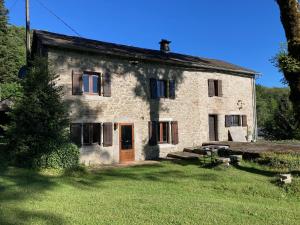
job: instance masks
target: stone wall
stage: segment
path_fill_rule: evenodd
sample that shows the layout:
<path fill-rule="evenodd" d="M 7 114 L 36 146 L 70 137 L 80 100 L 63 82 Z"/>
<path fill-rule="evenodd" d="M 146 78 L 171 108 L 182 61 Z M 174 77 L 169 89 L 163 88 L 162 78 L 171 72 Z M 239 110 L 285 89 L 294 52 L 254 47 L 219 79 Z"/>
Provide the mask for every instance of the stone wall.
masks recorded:
<path fill-rule="evenodd" d="M 208 140 L 208 114 L 218 114 L 218 130 L 219 140 L 228 140 L 228 131 L 225 127 L 225 114 L 242 114 L 247 115 L 248 127 L 243 128 L 246 134 L 253 134 L 253 113 L 252 78 L 222 73 L 202 71 L 188 71 L 178 68 L 159 64 L 145 63 L 131 64 L 129 60 L 113 59 L 98 55 L 53 49 L 49 49 L 48 53 L 50 64 L 60 77 L 57 83 L 64 86 L 64 97 L 71 109 L 70 113 L 72 122 L 84 123 L 93 122 L 134 123 L 135 133 L 135 160 L 140 160 L 163 157 L 168 153 L 174 151 L 181 151 L 185 147 L 200 145 Z M 112 75 L 111 97 L 85 95 L 77 96 L 72 95 L 72 71 L 91 71 L 103 73 L 108 72 Z M 148 122 L 153 120 L 170 121 L 178 121 L 179 131 L 179 145 L 163 144 L 153 147 L 148 146 Z M 113 133 L 113 147 L 103 147 L 98 145 L 81 147 L 81 161 L 86 164 L 105 163 L 119 163 L 119 130 L 115 129 Z M 176 83 L 176 99 L 150 100 L 149 88 L 149 78 L 174 79 Z M 221 79 L 223 84 L 223 97 L 208 97 L 208 79 Z M 243 102 L 238 105 L 239 101 Z"/>

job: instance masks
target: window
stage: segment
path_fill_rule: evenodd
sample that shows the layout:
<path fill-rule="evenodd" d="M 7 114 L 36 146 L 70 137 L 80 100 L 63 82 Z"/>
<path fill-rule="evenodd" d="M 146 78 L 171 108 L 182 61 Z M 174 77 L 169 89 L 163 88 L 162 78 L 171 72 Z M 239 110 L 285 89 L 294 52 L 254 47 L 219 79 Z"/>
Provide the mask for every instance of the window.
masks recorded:
<path fill-rule="evenodd" d="M 82 84 L 83 93 L 94 94 L 99 94 L 100 90 L 100 75 L 96 73 L 85 72 L 82 77 L 83 85 Z"/>
<path fill-rule="evenodd" d="M 99 123 L 86 123 L 82 124 L 78 123 L 75 123 L 70 125 L 70 130 L 71 138 L 72 142 L 79 146 L 81 146 L 83 143 L 84 145 L 97 144 L 95 143 L 101 144 L 101 124 Z"/>
<path fill-rule="evenodd" d="M 158 131 L 158 142 L 161 143 L 169 143 L 169 122 L 159 122 Z"/>
<path fill-rule="evenodd" d="M 84 94 L 93 95 L 101 95 L 105 97 L 110 97 L 111 95 L 111 77 L 110 73 L 106 73 L 102 74 L 95 72 L 83 72 L 85 73 L 72 71 L 72 94 L 75 95 L 80 95 Z"/>
<path fill-rule="evenodd" d="M 240 115 L 232 115 L 231 118 L 231 126 L 240 126 Z"/>
<path fill-rule="evenodd" d="M 88 145 L 98 143 L 99 145 L 100 141 L 100 135 L 101 131 L 100 130 L 101 128 L 99 123 L 86 123 L 88 124 L 83 124 L 83 144 Z"/>
<path fill-rule="evenodd" d="M 150 122 L 149 123 L 149 145 L 163 144 L 167 143 L 178 144 L 178 122 L 176 121 L 168 122 L 164 121 L 160 122 L 152 121 Z"/>
<path fill-rule="evenodd" d="M 247 116 L 245 115 L 226 115 L 225 118 L 225 127 L 239 126 L 243 126 L 243 127 L 247 126 Z"/>
<path fill-rule="evenodd" d="M 221 97 L 222 95 L 222 82 L 221 80 L 217 80 L 209 79 L 208 82 L 208 93 L 209 97 L 217 96 Z"/>
<path fill-rule="evenodd" d="M 169 98 L 174 99 L 175 97 L 175 81 L 173 80 L 166 80 L 150 78 L 150 91 L 151 97 L 152 99 Z"/>

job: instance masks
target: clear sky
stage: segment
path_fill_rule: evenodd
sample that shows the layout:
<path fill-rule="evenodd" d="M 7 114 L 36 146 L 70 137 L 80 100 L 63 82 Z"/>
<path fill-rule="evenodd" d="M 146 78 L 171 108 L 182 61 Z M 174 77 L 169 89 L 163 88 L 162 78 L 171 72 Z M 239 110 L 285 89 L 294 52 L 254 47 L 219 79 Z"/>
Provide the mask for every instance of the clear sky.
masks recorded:
<path fill-rule="evenodd" d="M 162 38 L 172 40 L 170 51 L 211 58 L 222 59 L 261 72 L 262 76 L 256 82 L 270 87 L 277 86 L 282 86 L 281 80 L 282 76 L 269 60 L 279 51 L 281 44 L 285 42 L 284 32 L 280 20 L 279 10 L 274 0 L 162 0 L 30 0 L 31 12 L 31 25 L 33 29 L 38 29 L 65 34 L 75 35 L 72 31 L 42 7 L 37 1 L 40 1 L 77 31 L 82 37 L 146 48 L 159 49 L 158 41 Z M 25 0 L 6 0 L 6 7 L 11 9 L 9 15 L 11 24 L 23 26 L 25 19 L 24 4 Z"/>

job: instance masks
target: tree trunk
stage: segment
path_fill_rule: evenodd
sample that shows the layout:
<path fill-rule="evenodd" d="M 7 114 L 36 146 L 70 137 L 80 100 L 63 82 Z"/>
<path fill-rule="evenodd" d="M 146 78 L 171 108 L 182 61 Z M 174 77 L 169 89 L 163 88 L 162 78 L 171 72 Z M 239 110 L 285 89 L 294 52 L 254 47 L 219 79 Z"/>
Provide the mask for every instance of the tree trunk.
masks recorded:
<path fill-rule="evenodd" d="M 283 25 L 285 32 L 286 37 L 288 44 L 288 55 L 300 62 L 300 5 L 298 0 L 276 0 L 278 5 L 279 5 L 281 17 L 281 21 Z M 300 71 L 295 71 L 291 72 L 283 71 L 285 77 L 290 87 L 291 92 L 290 93 L 290 100 L 292 101 L 294 110 L 296 115 L 296 119 L 300 127 Z"/>

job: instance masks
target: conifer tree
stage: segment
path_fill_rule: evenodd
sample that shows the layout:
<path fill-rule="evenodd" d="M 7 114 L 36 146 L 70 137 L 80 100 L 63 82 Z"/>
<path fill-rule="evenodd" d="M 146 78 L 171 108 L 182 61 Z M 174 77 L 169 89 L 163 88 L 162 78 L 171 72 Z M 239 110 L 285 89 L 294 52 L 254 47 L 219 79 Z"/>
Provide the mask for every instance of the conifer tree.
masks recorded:
<path fill-rule="evenodd" d="M 56 84 L 57 76 L 51 72 L 49 72 L 47 60 L 42 58 L 36 58 L 32 63 L 31 67 L 23 82 L 23 97 L 18 101 L 16 103 L 11 113 L 12 123 L 8 130 L 9 144 L 9 148 L 16 163 L 31 167 L 45 155 L 48 155 L 57 150 L 62 145 L 69 142 L 67 131 L 68 123 L 68 110 L 62 99 L 62 87 Z"/>

